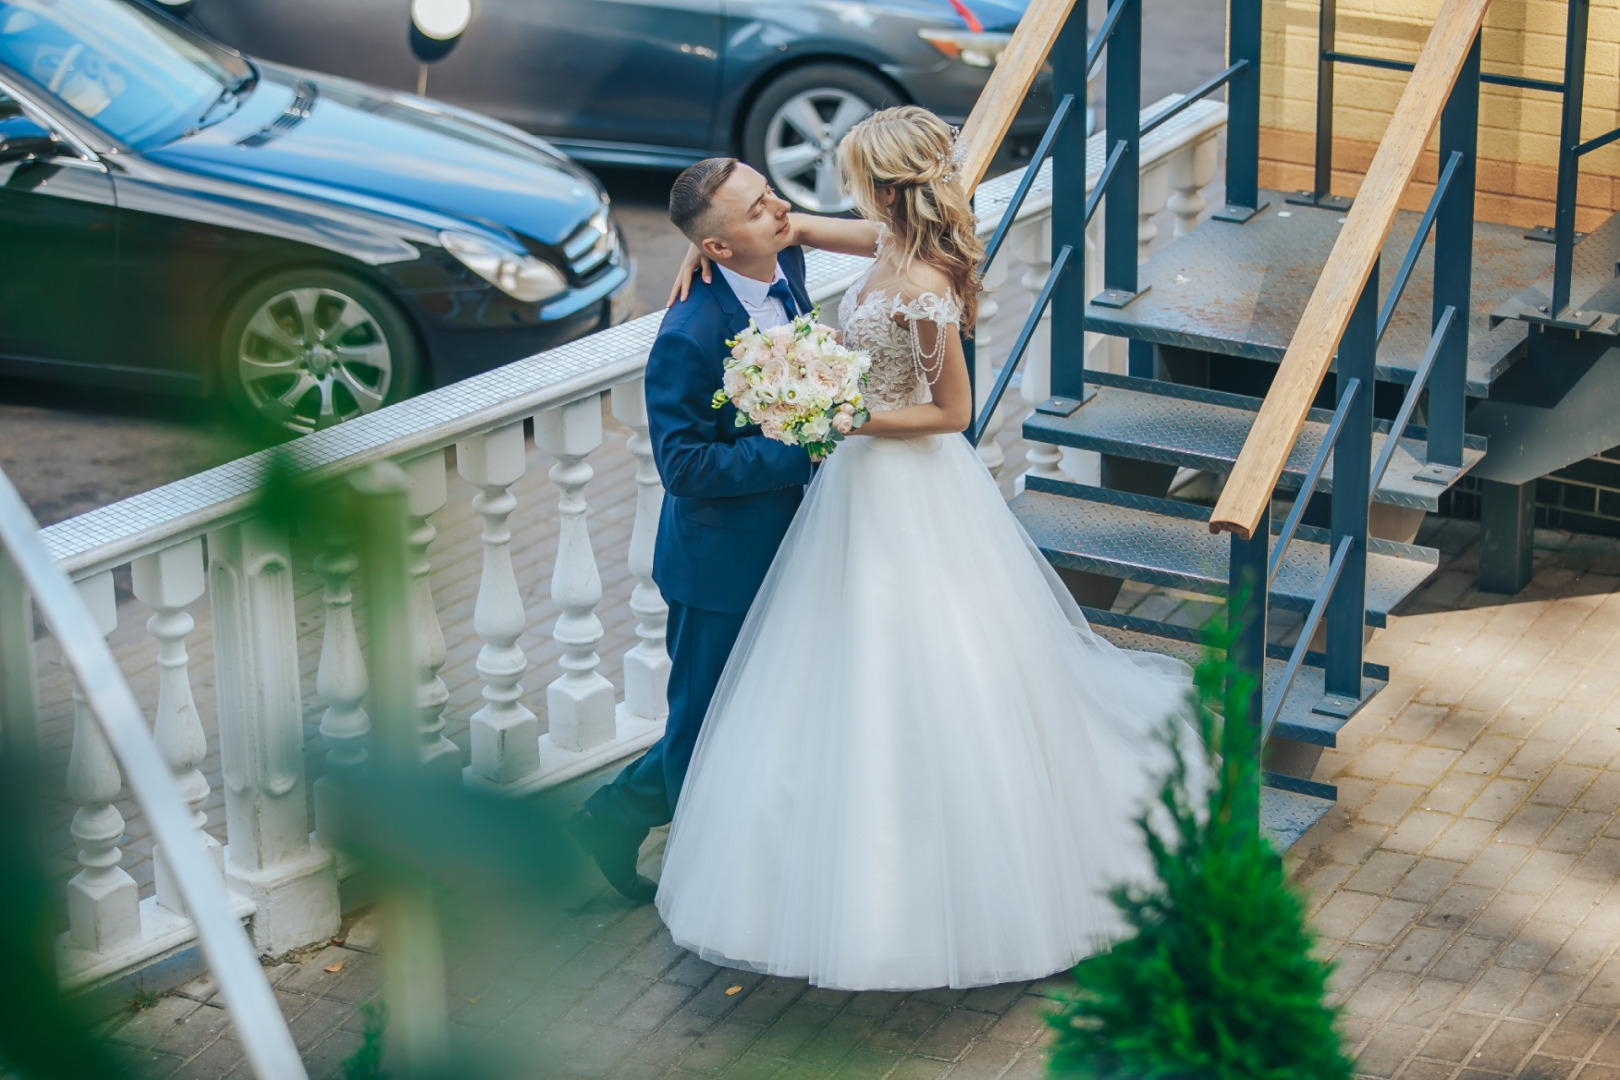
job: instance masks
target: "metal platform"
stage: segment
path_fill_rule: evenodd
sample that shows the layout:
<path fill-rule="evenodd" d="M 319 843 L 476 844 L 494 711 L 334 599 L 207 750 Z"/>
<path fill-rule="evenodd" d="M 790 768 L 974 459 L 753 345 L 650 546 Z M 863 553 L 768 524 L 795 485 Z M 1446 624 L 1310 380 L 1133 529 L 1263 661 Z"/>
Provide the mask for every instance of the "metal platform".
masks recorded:
<path fill-rule="evenodd" d="M 1276 363 L 1281 360 L 1345 216 L 1340 212 L 1287 204 L 1282 193 L 1266 192 L 1269 207 L 1244 225 L 1208 221 L 1172 243 L 1139 268 L 1139 284 L 1150 290 L 1122 309 L 1086 305 L 1087 327 L 1108 334 Z M 1476 222 L 1466 391 L 1483 398 L 1494 380 L 1522 355 L 1527 332 L 1523 322 L 1491 323 L 1491 312 L 1551 268 L 1553 246 L 1525 239 L 1523 229 Z M 1430 335 L 1433 269 L 1432 240 L 1416 265 L 1378 352 L 1378 378 L 1410 384 Z M 1420 214 L 1401 212 L 1383 249 L 1382 280 L 1388 283 L 1414 235 Z"/>
<path fill-rule="evenodd" d="M 1611 336 L 1620 336 L 1620 215 L 1614 215 L 1574 245 L 1568 309 L 1563 320 L 1555 322 L 1549 310 L 1554 278 L 1550 267 L 1526 287 L 1499 305 L 1492 314 L 1495 318 L 1579 328 Z"/>
<path fill-rule="evenodd" d="M 1087 378 L 1099 391 L 1085 406 L 1066 418 L 1033 412 L 1023 425 L 1024 437 L 1033 441 L 1082 448 L 1123 457 L 1221 473 L 1230 472 L 1248 434 L 1262 399 L 1160 381 L 1103 373 L 1090 373 Z M 1417 479 L 1427 460 L 1423 429 L 1409 426 L 1374 497 L 1378 502 L 1434 512 L 1447 486 Z M 1313 409 L 1287 462 L 1278 488 L 1297 491 L 1324 437 L 1332 413 Z M 1466 472 L 1485 455 L 1485 441 L 1477 436 L 1466 439 L 1462 472 Z M 1371 454 L 1375 461 L 1388 439 L 1389 422 L 1376 421 Z M 1323 473 L 1321 490 L 1331 491 L 1332 460 Z"/>
<path fill-rule="evenodd" d="M 1301 666 L 1272 731 L 1275 736 L 1322 747 L 1335 747 L 1337 733 L 1349 718 L 1313 712 L 1312 707 L 1324 697 L 1322 658 L 1317 654 L 1307 654 L 1307 662 Z M 1094 632 L 1122 649 L 1173 656 L 1192 665 L 1203 658 L 1204 648 L 1197 640 L 1196 630 L 1115 613 L 1084 610 Z M 1278 692 L 1286 664 L 1285 655 L 1271 655 L 1265 661 L 1264 692 L 1268 702 Z M 1364 669 L 1364 702 L 1387 686 L 1388 669 L 1368 664 Z"/>
<path fill-rule="evenodd" d="M 1318 821 L 1334 806 L 1334 800 L 1300 792 L 1266 786 L 1261 789 L 1260 812 L 1260 827 L 1279 852 L 1287 851 Z"/>
<path fill-rule="evenodd" d="M 1194 505 L 1030 476 L 1025 490 L 1009 504 L 1048 560 L 1060 567 L 1214 595 L 1226 595 L 1229 540 L 1208 532 L 1209 509 Z M 1388 613 L 1435 572 L 1439 554 L 1431 549 L 1372 538 L 1367 558 L 1366 623 L 1376 627 L 1385 625 Z M 1328 535 L 1324 530 L 1301 527 L 1284 557 L 1271 592 L 1271 603 L 1284 609 L 1307 612 L 1320 589 L 1329 562 Z"/>

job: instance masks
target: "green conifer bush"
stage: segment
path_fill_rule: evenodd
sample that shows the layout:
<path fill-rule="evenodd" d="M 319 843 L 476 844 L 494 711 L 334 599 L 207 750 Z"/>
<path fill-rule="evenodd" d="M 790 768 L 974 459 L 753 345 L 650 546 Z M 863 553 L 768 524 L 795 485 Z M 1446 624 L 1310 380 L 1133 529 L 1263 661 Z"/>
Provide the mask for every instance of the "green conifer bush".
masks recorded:
<path fill-rule="evenodd" d="M 1196 670 L 1193 702 L 1206 749 L 1225 742 L 1222 754 L 1207 751 L 1214 779 L 1204 794 L 1189 790 L 1188 771 L 1180 752 L 1179 722 L 1165 724 L 1175 763 L 1162 782 L 1155 805 L 1136 819 L 1150 850 L 1156 879 L 1146 887 L 1119 887 L 1110 894 L 1129 929 L 1129 937 L 1074 969 L 1079 991 L 1051 1021 L 1060 1030 L 1052 1052 L 1051 1075 L 1089 1080 L 1349 1080 L 1352 1070 L 1333 1027 L 1337 1012 L 1323 1003 L 1330 965 L 1311 956 L 1312 937 L 1300 898 L 1288 883 L 1278 854 L 1259 830 L 1254 808 L 1260 778 L 1248 731 L 1235 724 L 1226 732 L 1215 714 L 1229 675 L 1222 636 L 1208 631 L 1211 646 Z"/>

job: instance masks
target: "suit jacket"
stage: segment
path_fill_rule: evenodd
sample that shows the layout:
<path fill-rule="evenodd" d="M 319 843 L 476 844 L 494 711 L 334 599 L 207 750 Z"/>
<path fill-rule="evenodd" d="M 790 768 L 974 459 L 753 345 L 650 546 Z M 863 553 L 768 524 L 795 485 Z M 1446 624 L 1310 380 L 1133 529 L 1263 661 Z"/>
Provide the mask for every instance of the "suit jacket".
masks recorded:
<path fill-rule="evenodd" d="M 719 273 L 709 285 L 695 279 L 688 298 L 668 310 L 650 353 L 646 373 L 646 394 L 652 451 L 665 490 L 655 547 L 653 577 L 666 599 L 710 611 L 747 611 L 786 532 L 813 472 L 807 452 L 763 437 L 757 426 L 737 427 L 732 404 L 714 410 L 711 399 L 721 385 L 727 340 L 748 327 L 748 314 Z M 802 312 L 810 310 L 801 248 L 784 249 L 778 259 Z"/>

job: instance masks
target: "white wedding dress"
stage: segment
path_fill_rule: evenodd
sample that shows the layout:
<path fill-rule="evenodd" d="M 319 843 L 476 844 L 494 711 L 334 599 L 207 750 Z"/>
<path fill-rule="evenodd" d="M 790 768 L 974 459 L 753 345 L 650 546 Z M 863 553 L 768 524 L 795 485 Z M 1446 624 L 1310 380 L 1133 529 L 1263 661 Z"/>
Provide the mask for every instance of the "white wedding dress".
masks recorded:
<path fill-rule="evenodd" d="M 1148 854 L 1133 820 L 1155 792 L 1170 756 L 1156 736 L 1168 714 L 1185 708 L 1190 673 L 1176 660 L 1120 650 L 1097 637 L 1005 503 L 992 476 L 963 437 L 954 434 L 912 438 L 850 437 L 821 466 L 750 611 L 705 719 L 668 838 L 656 904 L 675 941 L 710 961 L 852 990 L 980 986 L 1046 976 L 1104 948 L 1122 930 L 1106 890 L 1149 874 Z M 959 323 L 956 300 L 927 294 L 908 304 L 877 291 L 858 299 L 864 281 L 848 292 L 839 310 L 846 343 L 873 357 L 866 397 L 874 411 L 928 401 L 927 371 L 943 358 L 920 355 L 915 322 Z"/>

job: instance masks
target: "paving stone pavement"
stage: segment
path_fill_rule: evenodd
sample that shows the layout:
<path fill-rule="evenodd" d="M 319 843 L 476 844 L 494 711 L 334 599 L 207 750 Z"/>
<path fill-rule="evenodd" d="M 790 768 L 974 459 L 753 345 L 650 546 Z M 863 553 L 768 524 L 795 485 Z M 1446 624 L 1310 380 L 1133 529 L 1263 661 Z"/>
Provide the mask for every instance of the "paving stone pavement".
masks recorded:
<path fill-rule="evenodd" d="M 1341 1030 L 1362 1077 L 1407 1080 L 1620 1080 L 1620 724 L 1620 542 L 1539 532 L 1535 581 L 1517 598 L 1482 595 L 1473 588 L 1478 532 L 1473 524 L 1434 520 L 1420 538 L 1443 550 L 1441 571 L 1371 643 L 1370 658 L 1395 668 L 1390 686 L 1349 723 L 1317 774 L 1339 785 L 1340 803 L 1289 855 L 1290 870 L 1307 895 L 1322 954 L 1334 959 L 1333 998 L 1345 1007 Z M 603 888 L 555 922 L 475 923 L 452 931 L 449 993 L 457 1039 L 492 1052 L 509 1076 L 703 1077 L 1025 1078 L 1041 1075 L 1049 1032 L 1042 1019 L 1068 985 L 1066 977 L 966 991 L 848 994 L 711 966 L 675 947 L 651 906 L 634 907 Z M 362 1039 L 360 1004 L 380 990 L 380 958 L 356 948 L 334 946 L 270 972 L 313 1079 L 334 1075 Z M 143 1061 L 143 1076 L 245 1077 L 228 1022 L 208 991 L 192 987 L 111 1022 L 112 1034 Z M 1209 605 L 1193 596 L 1126 592 L 1121 606 L 1161 605 L 1195 622 Z M 656 873 L 663 838 L 656 833 L 643 852 L 643 871 Z"/>

